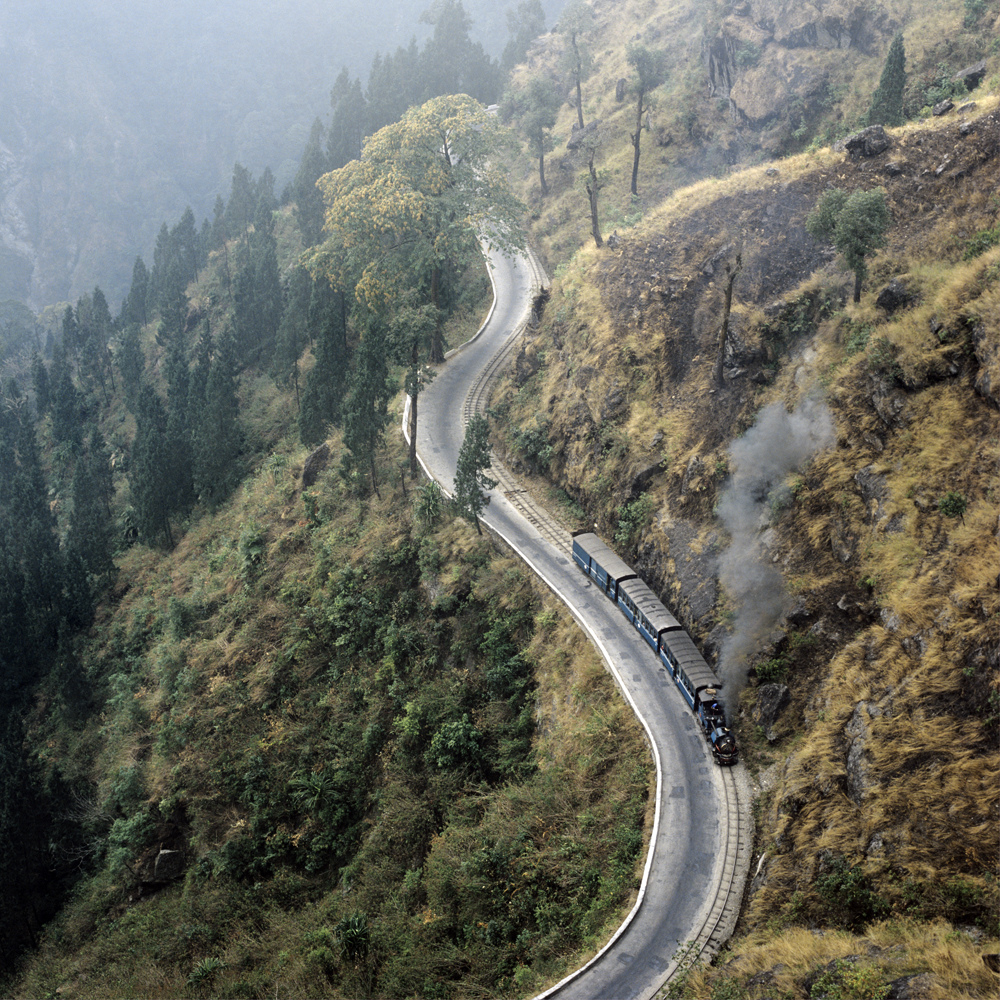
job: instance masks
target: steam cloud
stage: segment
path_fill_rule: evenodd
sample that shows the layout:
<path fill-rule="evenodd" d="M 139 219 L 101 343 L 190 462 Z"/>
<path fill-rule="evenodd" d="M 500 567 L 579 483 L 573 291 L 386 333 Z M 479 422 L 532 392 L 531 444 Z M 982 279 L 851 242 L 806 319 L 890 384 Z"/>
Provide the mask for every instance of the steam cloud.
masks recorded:
<path fill-rule="evenodd" d="M 784 478 L 816 452 L 835 443 L 835 433 L 831 413 L 823 401 L 808 398 L 791 414 L 780 402 L 762 409 L 754 426 L 729 447 L 729 460 L 735 471 L 720 501 L 717 512 L 730 534 L 731 543 L 718 562 L 718 578 L 738 608 L 732 633 L 721 645 L 718 671 L 731 701 L 746 682 L 746 656 L 775 626 L 785 612 L 787 602 L 782 574 L 770 564 L 759 538 L 768 525 L 771 505 L 789 491 Z"/>

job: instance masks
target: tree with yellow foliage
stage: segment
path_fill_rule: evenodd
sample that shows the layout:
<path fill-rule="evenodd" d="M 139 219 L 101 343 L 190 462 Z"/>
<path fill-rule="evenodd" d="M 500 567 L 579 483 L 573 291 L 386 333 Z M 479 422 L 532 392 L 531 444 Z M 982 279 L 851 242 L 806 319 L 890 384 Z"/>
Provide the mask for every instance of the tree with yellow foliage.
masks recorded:
<path fill-rule="evenodd" d="M 428 349 L 431 363 L 443 361 L 441 288 L 443 278 L 459 276 L 478 256 L 480 237 L 508 255 L 525 247 L 521 221 L 525 208 L 513 194 L 498 156 L 510 143 L 509 132 L 496 118 L 467 94 L 433 98 L 366 140 L 360 158 L 321 177 L 317 184 L 325 200 L 325 242 L 305 253 L 304 262 L 314 274 L 326 276 L 338 289 L 353 290 L 358 301 L 376 313 L 390 317 L 399 305 L 428 307 L 435 321 L 420 326 L 430 334 L 403 339 L 410 356 L 399 360 L 417 367 L 422 349 Z M 413 396 L 410 415 L 411 471 L 416 471 L 415 448 L 417 401 Z"/>

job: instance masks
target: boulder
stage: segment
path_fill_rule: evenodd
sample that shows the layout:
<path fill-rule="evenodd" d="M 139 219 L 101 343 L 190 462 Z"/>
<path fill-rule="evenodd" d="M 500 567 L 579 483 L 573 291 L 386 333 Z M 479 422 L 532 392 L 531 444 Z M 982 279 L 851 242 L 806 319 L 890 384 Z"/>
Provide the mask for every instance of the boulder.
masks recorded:
<path fill-rule="evenodd" d="M 979 86 L 985 76 L 987 67 L 985 58 L 974 64 L 959 71 L 953 78 L 955 81 L 964 82 L 968 90 L 972 90 Z"/>
<path fill-rule="evenodd" d="M 624 391 L 614 385 L 609 391 L 602 402 L 600 415 L 602 423 L 616 418 L 622 415 L 627 408 L 627 399 Z"/>
<path fill-rule="evenodd" d="M 153 875 L 153 882 L 168 882 L 176 880 L 183 875 L 185 865 L 184 852 L 176 850 L 160 850 L 155 859 Z"/>
<path fill-rule="evenodd" d="M 330 454 L 330 447 L 325 441 L 307 457 L 304 464 L 302 476 L 302 488 L 308 488 L 314 485 L 320 475 L 328 465 Z"/>
<path fill-rule="evenodd" d="M 932 109 L 932 114 L 935 116 L 942 116 L 954 108 L 954 102 L 949 99 L 945 99 L 935 104 Z"/>
<path fill-rule="evenodd" d="M 901 308 L 908 306 L 913 300 L 913 296 L 907 289 L 904 283 L 897 278 L 890 281 L 880 292 L 876 300 L 876 305 L 890 314 Z"/>
<path fill-rule="evenodd" d="M 876 157 L 886 150 L 893 144 L 882 125 L 872 125 L 846 138 L 843 142 L 844 148 L 852 159 Z"/>

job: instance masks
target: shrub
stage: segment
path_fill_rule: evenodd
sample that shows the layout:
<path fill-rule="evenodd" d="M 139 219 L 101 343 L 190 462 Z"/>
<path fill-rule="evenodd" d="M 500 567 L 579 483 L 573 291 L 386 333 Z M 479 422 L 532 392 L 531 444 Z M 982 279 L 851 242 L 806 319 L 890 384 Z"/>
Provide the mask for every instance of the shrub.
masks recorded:
<path fill-rule="evenodd" d="M 963 260 L 969 261 L 979 256 L 1000 243 L 1000 224 L 990 229 L 984 229 L 977 232 L 967 241 L 963 255 Z"/>
<path fill-rule="evenodd" d="M 957 517 L 964 519 L 964 513 L 966 512 L 968 504 L 966 497 L 961 493 L 954 491 L 949 491 L 938 500 L 938 510 L 945 516 L 954 518 Z"/>
<path fill-rule="evenodd" d="M 868 877 L 859 865 L 849 866 L 844 857 L 832 857 L 827 853 L 824 858 L 826 871 L 815 880 L 815 888 L 825 903 L 830 915 L 849 930 L 859 931 L 866 925 L 887 915 L 890 907 L 875 891 Z"/>
<path fill-rule="evenodd" d="M 614 537 L 615 543 L 623 548 L 632 545 L 638 535 L 647 525 L 651 514 L 655 506 L 652 496 L 648 494 L 643 494 L 635 500 L 617 507 L 618 521 Z"/>

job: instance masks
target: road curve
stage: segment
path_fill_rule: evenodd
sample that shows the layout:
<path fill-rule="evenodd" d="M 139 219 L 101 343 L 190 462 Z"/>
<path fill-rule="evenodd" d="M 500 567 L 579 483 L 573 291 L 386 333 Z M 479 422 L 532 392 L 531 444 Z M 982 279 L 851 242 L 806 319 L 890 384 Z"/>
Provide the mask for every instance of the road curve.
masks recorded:
<path fill-rule="evenodd" d="M 682 949 L 686 961 L 714 954 L 732 932 L 738 914 L 751 851 L 751 824 L 742 765 L 724 771 L 713 763 L 707 742 L 663 667 L 631 625 L 572 563 L 569 534 L 524 492 L 506 469 L 495 461 L 492 475 L 500 481 L 482 520 L 485 526 L 507 543 L 566 605 L 599 649 L 613 677 L 645 728 L 657 770 L 654 829 L 636 902 L 626 921 L 593 960 L 539 996 L 571 1000 L 626 1000 L 654 997 L 677 972 Z M 485 407 L 491 381 L 513 354 L 545 276 L 533 257 L 510 259 L 489 252 L 496 301 L 488 319 L 473 340 L 451 353 L 421 397 L 416 449 L 425 471 L 451 493 L 459 450 L 469 414 Z"/>

